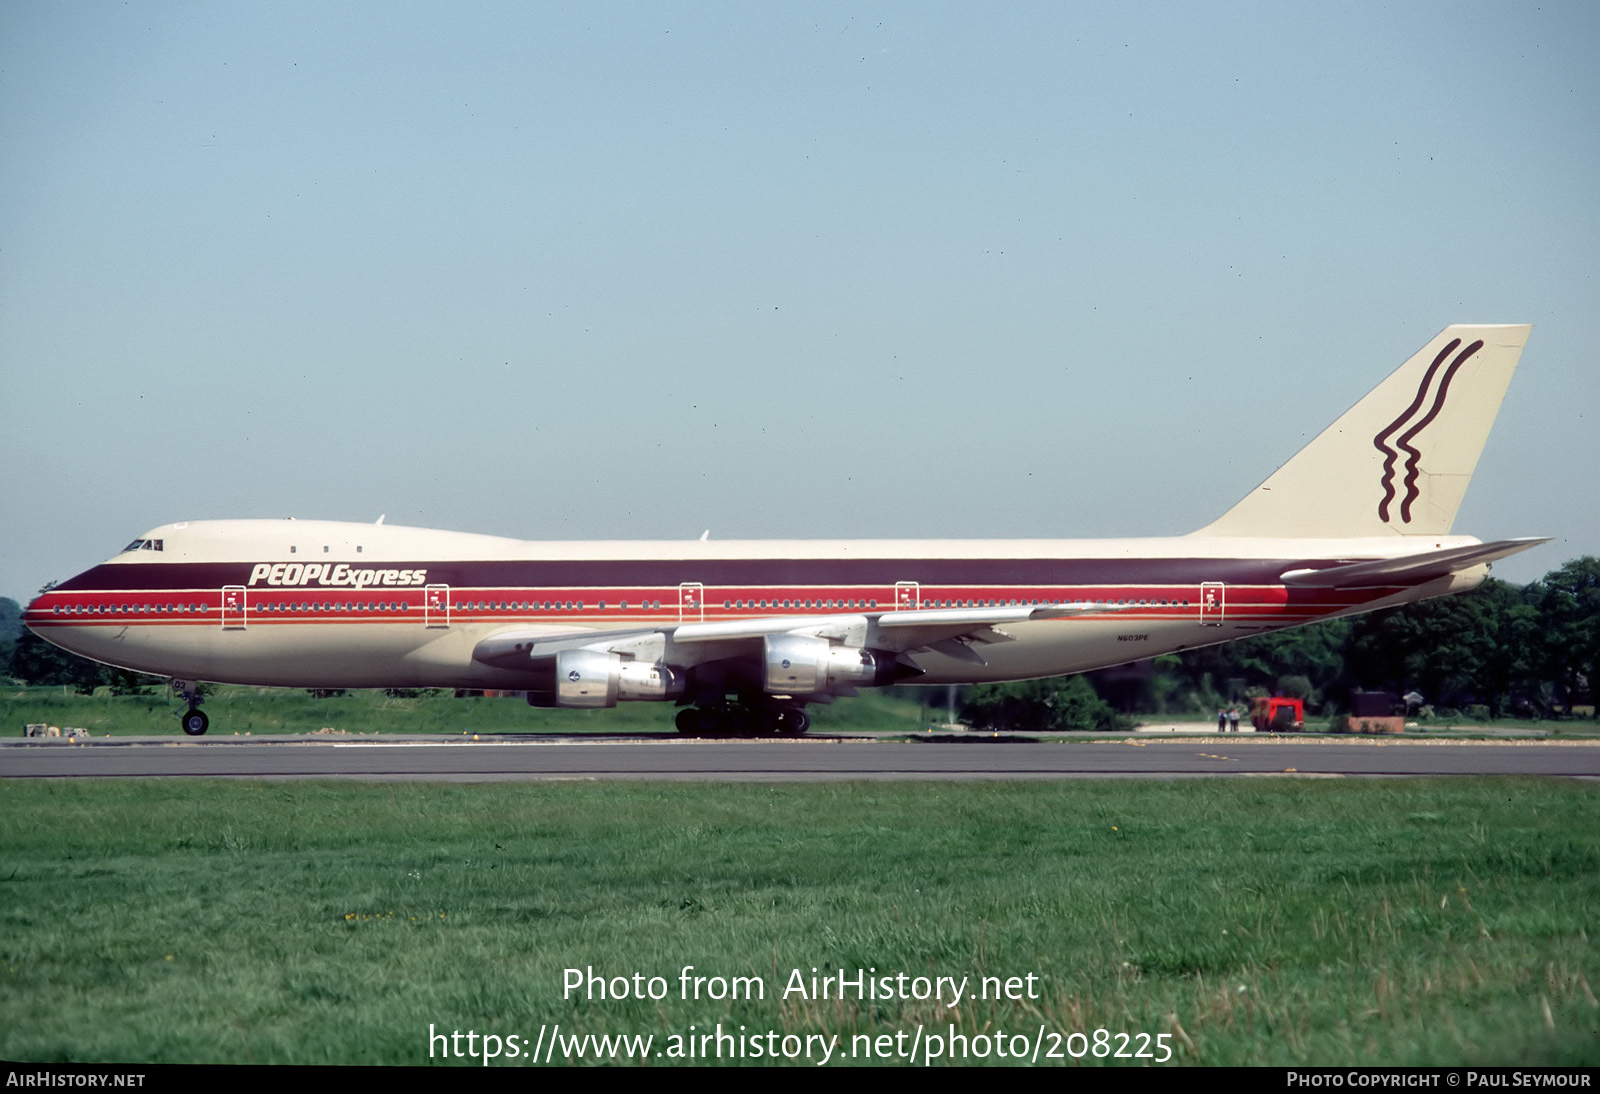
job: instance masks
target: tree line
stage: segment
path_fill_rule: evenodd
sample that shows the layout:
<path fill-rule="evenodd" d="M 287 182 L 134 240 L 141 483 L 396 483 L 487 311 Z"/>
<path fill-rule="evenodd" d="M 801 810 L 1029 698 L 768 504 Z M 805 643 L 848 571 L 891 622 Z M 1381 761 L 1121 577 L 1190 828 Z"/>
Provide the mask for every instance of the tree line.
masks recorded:
<path fill-rule="evenodd" d="M 1526 587 L 1489 578 L 1471 594 L 1438 598 L 1394 609 L 1294 628 L 1070 678 L 966 688 L 961 705 L 963 720 L 975 725 L 1011 729 L 1118 729 L 1128 715 L 1207 715 L 1260 694 L 1304 699 L 1309 717 L 1347 713 L 1357 692 L 1386 692 L 1397 698 L 1416 693 L 1425 712 L 1442 716 L 1551 718 L 1595 715 L 1593 689 L 1600 662 L 1600 559 L 1589 555 L 1569 562 Z"/>

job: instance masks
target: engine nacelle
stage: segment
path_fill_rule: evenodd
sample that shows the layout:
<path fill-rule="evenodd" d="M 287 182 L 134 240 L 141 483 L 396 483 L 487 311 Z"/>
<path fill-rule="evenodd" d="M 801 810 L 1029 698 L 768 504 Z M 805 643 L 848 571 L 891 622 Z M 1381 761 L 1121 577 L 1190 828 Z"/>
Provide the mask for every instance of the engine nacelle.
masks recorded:
<path fill-rule="evenodd" d="M 562 707 L 587 708 L 612 707 L 619 701 L 676 699 L 685 692 L 684 677 L 664 664 L 625 659 L 614 653 L 580 649 L 563 651 L 556 655 L 555 704 Z"/>
<path fill-rule="evenodd" d="M 768 694 L 810 695 L 853 686 L 874 686 L 892 682 L 896 676 L 894 656 L 855 647 L 834 645 L 824 638 L 799 635 L 775 635 L 764 638 L 764 664 L 763 687 Z"/>

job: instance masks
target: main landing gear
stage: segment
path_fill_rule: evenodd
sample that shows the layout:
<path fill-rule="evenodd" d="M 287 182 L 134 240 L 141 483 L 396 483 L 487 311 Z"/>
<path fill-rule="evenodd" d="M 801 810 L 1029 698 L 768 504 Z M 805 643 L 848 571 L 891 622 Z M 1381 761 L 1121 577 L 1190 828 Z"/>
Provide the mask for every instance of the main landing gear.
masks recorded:
<path fill-rule="evenodd" d="M 805 734 L 809 726 L 809 717 L 799 705 L 751 706 L 734 703 L 681 709 L 674 720 L 678 731 L 683 736 L 718 737 L 798 736 Z"/>
<path fill-rule="evenodd" d="M 180 715 L 180 723 L 185 734 L 192 736 L 200 736 L 206 734 L 209 724 L 208 716 L 198 708 L 203 701 L 199 694 L 197 686 L 194 682 L 174 679 L 172 683 L 173 688 L 181 694 L 188 704 L 188 709 Z"/>

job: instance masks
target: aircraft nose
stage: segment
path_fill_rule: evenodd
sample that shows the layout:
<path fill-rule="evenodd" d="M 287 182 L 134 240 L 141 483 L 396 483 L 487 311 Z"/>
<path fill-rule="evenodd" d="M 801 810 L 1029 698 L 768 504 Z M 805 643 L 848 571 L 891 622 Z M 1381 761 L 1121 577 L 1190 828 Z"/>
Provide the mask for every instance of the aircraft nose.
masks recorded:
<path fill-rule="evenodd" d="M 36 624 L 41 623 L 53 613 L 56 607 L 56 597 L 50 589 L 46 589 L 30 601 L 24 610 L 22 622 L 31 631 L 44 637 L 36 628 Z"/>

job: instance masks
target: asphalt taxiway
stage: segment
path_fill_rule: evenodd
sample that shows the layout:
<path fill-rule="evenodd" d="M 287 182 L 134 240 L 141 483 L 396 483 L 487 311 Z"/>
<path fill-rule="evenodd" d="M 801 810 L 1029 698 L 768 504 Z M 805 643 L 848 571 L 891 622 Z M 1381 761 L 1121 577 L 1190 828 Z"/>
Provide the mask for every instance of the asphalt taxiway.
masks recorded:
<path fill-rule="evenodd" d="M 527 781 L 565 779 L 642 779 L 728 781 L 1051 779 L 1124 777 L 1285 776 L 1315 777 L 1503 775 L 1600 779 L 1600 741 L 1482 741 L 1390 740 L 1319 737 L 1103 738 L 1067 742 L 957 735 L 907 741 L 850 736 L 811 737 L 792 740 L 710 740 L 640 737 L 499 736 L 476 739 L 396 737 L 103 738 L 82 742 L 47 739 L 0 743 L 0 777 L 206 777 L 436 781 Z"/>

